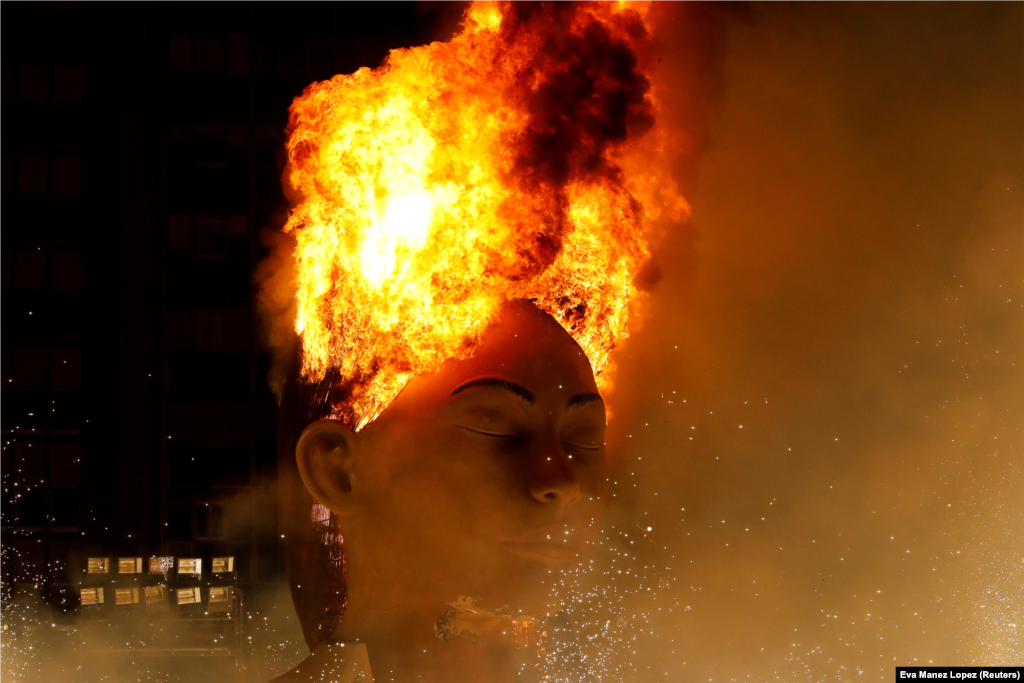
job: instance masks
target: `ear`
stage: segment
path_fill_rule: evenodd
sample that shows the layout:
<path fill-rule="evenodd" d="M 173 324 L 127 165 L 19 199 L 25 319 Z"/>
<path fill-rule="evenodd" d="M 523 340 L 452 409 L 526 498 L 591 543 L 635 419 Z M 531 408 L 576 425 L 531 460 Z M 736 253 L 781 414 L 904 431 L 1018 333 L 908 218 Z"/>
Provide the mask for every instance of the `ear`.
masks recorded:
<path fill-rule="evenodd" d="M 320 420 L 307 426 L 300 436 L 296 446 L 296 459 L 301 478 L 307 489 L 319 502 L 332 511 L 344 516 L 351 511 L 353 474 L 352 469 L 358 437 L 341 422 L 334 420 Z"/>

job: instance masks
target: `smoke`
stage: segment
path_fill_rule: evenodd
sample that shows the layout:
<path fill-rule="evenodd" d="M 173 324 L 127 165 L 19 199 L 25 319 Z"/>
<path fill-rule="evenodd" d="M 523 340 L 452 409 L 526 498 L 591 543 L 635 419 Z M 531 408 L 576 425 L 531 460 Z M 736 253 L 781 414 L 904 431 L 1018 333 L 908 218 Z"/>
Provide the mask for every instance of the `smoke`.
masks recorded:
<path fill-rule="evenodd" d="M 650 86 L 679 137 L 668 142 L 686 152 L 674 174 L 693 209 L 691 223 L 667 233 L 658 256 L 661 273 L 645 328 L 622 347 L 609 441 L 617 451 L 614 496 L 605 524 L 640 574 L 648 571 L 661 597 L 652 603 L 644 580 L 614 605 L 635 667 L 623 670 L 622 680 L 890 680 L 894 664 L 1023 663 L 1021 447 L 1023 392 L 1024 212 L 1024 48 L 1021 5 L 766 5 L 753 8 L 698 4 L 672 8 L 659 34 L 661 63 Z M 4 631 L 4 679 L 66 680 L 81 656 L 56 618 L 24 594 L 7 603 L 4 624 L 27 620 L 37 631 Z M 247 673 L 248 680 L 265 680 L 287 669 L 304 652 L 289 595 L 284 591 L 254 609 L 254 620 L 270 617 L 248 654 L 266 663 Z M 282 321 L 294 319 L 273 283 L 263 293 Z"/>
<path fill-rule="evenodd" d="M 202 588 L 202 605 L 177 606 L 174 595 L 162 608 L 154 610 L 145 605 L 143 586 L 157 583 L 149 576 L 87 575 L 87 557 L 67 557 L 71 586 L 62 590 L 76 594 L 80 586 L 104 586 L 103 606 L 75 606 L 75 599 L 61 601 L 43 598 L 48 592 L 38 568 L 20 556 L 8 543 L 3 547 L 4 579 L 0 604 L 0 676 L 6 681 L 184 681 L 210 683 L 234 679 L 240 671 L 248 681 L 266 681 L 296 666 L 308 653 L 287 584 L 281 582 L 243 585 L 233 624 L 205 619 L 209 589 Z M 218 549 L 207 540 L 182 557 L 230 554 L 231 541 L 251 537 L 274 541 L 278 528 L 274 514 L 254 514 L 250 492 L 242 492 L 219 500 L 223 522 L 223 538 Z M 114 588 L 139 586 L 139 605 L 115 605 Z M 187 656 L 188 648 L 229 648 L 231 656 Z M 248 567 L 250 558 L 235 556 L 237 567 Z M 179 579 L 172 587 L 202 583 Z M 113 556 L 111 572 L 116 572 L 117 557 Z M 203 579 L 209 578 L 210 566 L 205 566 Z"/>
<path fill-rule="evenodd" d="M 658 256 L 663 272 L 645 329 L 622 349 L 620 389 L 630 397 L 610 425 L 620 458 L 608 526 L 653 528 L 657 565 L 673 578 L 673 595 L 690 611 L 631 613 L 655 634 L 636 643 L 640 680 L 890 680 L 895 664 L 1022 663 L 1024 648 L 1021 467 L 1024 248 L 1023 14 L 1020 6 L 771 6 L 712 23 L 706 48 L 712 69 L 694 68 L 692 43 L 661 32 L 665 52 L 654 92 L 682 91 L 666 108 L 666 116 L 693 132 L 692 155 L 676 174 L 693 210 L 689 230 L 670 233 Z M 701 19 L 677 15 L 678 36 L 692 36 Z M 705 88 L 687 85 L 695 70 L 710 75 Z"/>
<path fill-rule="evenodd" d="M 298 340 L 294 327 L 295 314 L 294 285 L 295 270 L 294 257 L 295 240 L 293 236 L 282 232 L 280 228 L 284 223 L 283 219 L 276 221 L 272 220 L 270 225 L 263 228 L 260 233 L 261 246 L 266 250 L 266 255 L 257 267 L 254 277 L 258 290 L 256 301 L 256 307 L 259 314 L 261 336 L 265 348 L 269 349 L 272 355 L 268 378 L 268 384 L 280 401 L 291 358 L 294 354 Z"/>

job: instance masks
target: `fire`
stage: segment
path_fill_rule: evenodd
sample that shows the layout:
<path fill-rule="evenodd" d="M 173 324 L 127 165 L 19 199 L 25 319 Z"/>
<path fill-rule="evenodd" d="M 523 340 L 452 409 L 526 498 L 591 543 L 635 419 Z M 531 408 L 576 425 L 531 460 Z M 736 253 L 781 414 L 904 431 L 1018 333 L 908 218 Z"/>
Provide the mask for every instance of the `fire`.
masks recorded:
<path fill-rule="evenodd" d="M 344 399 L 336 414 L 357 430 L 375 418 L 416 374 L 435 372 L 445 360 L 469 357 L 503 301 L 528 298 L 557 319 L 587 353 L 602 391 L 610 387 L 611 351 L 626 335 L 645 297 L 637 279 L 649 263 L 652 222 L 663 212 L 678 220 L 687 209 L 660 159 L 663 137 L 655 122 L 656 105 L 639 54 L 650 35 L 646 5 L 632 3 L 556 4 L 475 4 L 467 11 L 459 34 L 448 42 L 392 51 L 382 66 L 312 84 L 291 105 L 284 184 L 295 204 L 284 229 L 295 236 L 295 328 L 302 340 L 302 377 L 317 382 L 336 372 Z"/>

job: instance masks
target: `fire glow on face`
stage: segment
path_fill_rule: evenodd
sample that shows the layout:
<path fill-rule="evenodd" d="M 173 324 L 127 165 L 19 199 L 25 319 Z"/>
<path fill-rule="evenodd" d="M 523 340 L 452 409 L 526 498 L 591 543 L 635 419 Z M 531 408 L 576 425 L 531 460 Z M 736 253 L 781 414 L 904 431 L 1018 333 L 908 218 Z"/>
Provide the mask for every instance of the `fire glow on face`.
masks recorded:
<path fill-rule="evenodd" d="M 634 3 L 552 4 L 474 4 L 466 13 L 460 32 L 448 42 L 392 51 L 383 65 L 310 85 L 291 105 L 284 184 L 295 205 L 283 230 L 295 236 L 295 328 L 302 340 L 302 378 L 313 383 L 336 371 L 344 400 L 335 415 L 357 429 L 372 421 L 416 374 L 435 372 L 445 360 L 470 357 L 504 300 L 529 299 L 554 316 L 587 353 L 602 392 L 610 387 L 610 352 L 637 320 L 651 270 L 649 242 L 658 217 L 680 220 L 688 210 L 664 162 L 666 135 L 659 129 L 642 50 L 650 35 L 646 5 Z"/>

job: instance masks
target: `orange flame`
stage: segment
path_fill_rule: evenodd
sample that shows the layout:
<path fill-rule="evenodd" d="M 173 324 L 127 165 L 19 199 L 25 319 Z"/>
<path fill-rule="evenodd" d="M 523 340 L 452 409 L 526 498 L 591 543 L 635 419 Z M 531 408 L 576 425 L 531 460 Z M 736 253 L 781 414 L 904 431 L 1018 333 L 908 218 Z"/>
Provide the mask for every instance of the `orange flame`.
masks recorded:
<path fill-rule="evenodd" d="M 435 372 L 445 360 L 469 357 L 504 300 L 529 298 L 559 321 L 587 353 L 602 391 L 610 387 L 611 351 L 624 336 L 644 297 L 636 278 L 651 260 L 647 241 L 653 221 L 662 211 L 677 219 L 688 209 L 657 156 L 662 149 L 649 82 L 639 63 L 638 50 L 650 35 L 646 5 L 632 4 L 474 4 L 466 13 L 460 33 L 449 42 L 392 51 L 383 65 L 311 84 L 290 108 L 285 185 L 295 204 L 284 230 L 296 236 L 295 326 L 303 345 L 302 377 L 319 382 L 331 371 L 339 374 L 345 400 L 338 414 L 357 430 L 375 418 L 416 374 Z"/>

